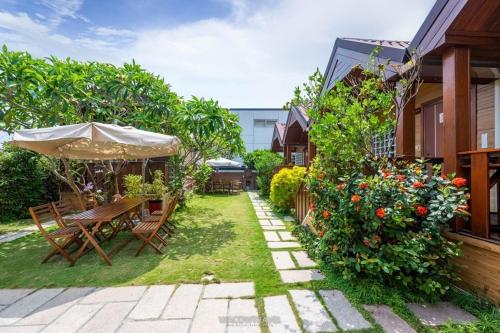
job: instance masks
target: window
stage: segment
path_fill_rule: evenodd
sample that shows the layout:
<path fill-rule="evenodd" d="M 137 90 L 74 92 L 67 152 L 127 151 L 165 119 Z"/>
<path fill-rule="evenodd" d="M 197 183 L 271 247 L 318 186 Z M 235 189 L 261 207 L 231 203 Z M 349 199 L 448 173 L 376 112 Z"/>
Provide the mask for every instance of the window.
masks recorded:
<path fill-rule="evenodd" d="M 254 119 L 254 127 L 274 127 L 275 123 L 279 120 L 275 119 Z"/>
<path fill-rule="evenodd" d="M 396 147 L 394 133 L 390 132 L 386 134 L 373 137 L 372 144 L 372 149 L 373 153 L 377 156 L 381 156 L 394 157 L 395 155 L 395 149 Z"/>
<path fill-rule="evenodd" d="M 304 165 L 304 153 L 302 152 L 291 152 L 291 163 L 294 165 Z"/>

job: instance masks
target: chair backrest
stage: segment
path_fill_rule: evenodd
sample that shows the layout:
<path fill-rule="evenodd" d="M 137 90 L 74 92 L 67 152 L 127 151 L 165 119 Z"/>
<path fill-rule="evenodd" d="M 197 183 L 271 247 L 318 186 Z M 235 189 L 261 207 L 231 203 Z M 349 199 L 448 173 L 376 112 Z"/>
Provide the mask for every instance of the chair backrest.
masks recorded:
<path fill-rule="evenodd" d="M 160 221 L 160 225 L 166 223 L 173 213 L 176 207 L 178 200 L 178 195 L 174 195 L 176 196 L 171 197 L 162 214 L 159 221 Z"/>
<path fill-rule="evenodd" d="M 64 216 L 74 211 L 72 203 L 70 199 L 64 199 L 59 201 L 51 203 L 51 209 L 57 224 L 62 228 L 67 226 L 64 220 Z"/>
<path fill-rule="evenodd" d="M 29 210 L 31 216 L 35 224 L 43 235 L 46 237 L 49 235 L 43 226 L 42 223 L 50 220 L 55 219 L 54 213 L 53 212 L 51 203 L 47 203 L 49 204 L 39 205 L 41 206 L 30 207 Z"/>

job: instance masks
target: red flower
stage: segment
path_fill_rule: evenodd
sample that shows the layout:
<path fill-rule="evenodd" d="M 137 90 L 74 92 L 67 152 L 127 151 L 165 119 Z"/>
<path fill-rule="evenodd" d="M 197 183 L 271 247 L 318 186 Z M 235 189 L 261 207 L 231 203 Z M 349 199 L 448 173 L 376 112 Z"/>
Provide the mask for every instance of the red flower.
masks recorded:
<path fill-rule="evenodd" d="M 336 186 L 339 191 L 341 191 L 345 188 L 346 184 L 344 183 L 340 183 L 342 184 L 339 184 Z"/>
<path fill-rule="evenodd" d="M 330 217 L 330 213 L 326 210 L 324 211 L 323 211 L 322 215 L 324 219 L 328 219 Z"/>
<path fill-rule="evenodd" d="M 314 203 L 310 203 L 309 206 L 309 210 L 314 211 L 316 210 L 316 207 Z"/>
<path fill-rule="evenodd" d="M 383 170 L 382 173 L 384 178 L 388 178 L 391 174 L 388 170 Z"/>
<path fill-rule="evenodd" d="M 366 239 L 364 240 L 363 241 L 364 245 L 366 246 L 370 246 L 370 240 Z"/>
<path fill-rule="evenodd" d="M 385 209 L 383 208 L 378 208 L 375 213 L 376 216 L 380 218 L 384 218 L 385 216 Z"/>
<path fill-rule="evenodd" d="M 318 234 L 320 238 L 323 238 L 324 235 L 324 231 L 320 231 Z"/>
<path fill-rule="evenodd" d="M 416 209 L 416 214 L 419 216 L 424 216 L 428 214 L 428 209 L 424 206 L 417 206 Z"/>
<path fill-rule="evenodd" d="M 361 189 L 365 189 L 369 187 L 368 183 L 361 183 L 360 185 L 359 183 L 359 188 Z"/>
<path fill-rule="evenodd" d="M 455 178 L 450 182 L 457 188 L 465 186 L 467 184 L 467 180 L 463 178 L 459 177 Z"/>
<path fill-rule="evenodd" d="M 352 196 L 351 201 L 354 203 L 358 203 L 360 201 L 361 197 L 357 194 L 356 194 Z"/>
<path fill-rule="evenodd" d="M 396 175 L 395 178 L 399 180 L 401 182 L 403 182 L 405 180 L 405 176 L 403 175 Z"/>
<path fill-rule="evenodd" d="M 412 185 L 413 188 L 417 189 L 424 188 L 425 186 L 422 182 L 418 181 L 415 181 Z"/>

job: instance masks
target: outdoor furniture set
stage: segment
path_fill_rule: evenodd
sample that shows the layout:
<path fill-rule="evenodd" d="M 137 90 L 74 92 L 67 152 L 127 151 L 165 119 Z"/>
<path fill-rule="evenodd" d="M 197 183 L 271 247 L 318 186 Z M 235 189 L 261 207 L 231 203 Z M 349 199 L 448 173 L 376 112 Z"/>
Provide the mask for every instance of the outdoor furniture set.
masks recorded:
<path fill-rule="evenodd" d="M 241 192 L 242 188 L 242 182 L 239 180 L 214 180 L 216 181 L 209 182 L 207 185 L 207 192 L 212 193 L 238 194 Z"/>

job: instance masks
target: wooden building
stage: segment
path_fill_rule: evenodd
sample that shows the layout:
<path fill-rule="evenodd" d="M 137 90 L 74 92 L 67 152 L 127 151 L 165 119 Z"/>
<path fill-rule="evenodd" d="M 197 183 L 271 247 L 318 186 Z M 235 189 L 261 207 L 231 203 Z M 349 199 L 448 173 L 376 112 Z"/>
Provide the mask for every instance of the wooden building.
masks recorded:
<path fill-rule="evenodd" d="M 325 75 L 326 80 L 323 90 L 330 90 L 335 84 L 353 74 L 357 67 L 366 65 L 369 55 L 378 44 L 381 48 L 379 58 L 401 64 L 408 62 L 414 49 L 423 59 L 422 75 L 423 83 L 416 97 L 400 113 L 397 129 L 394 151 L 396 158 L 423 158 L 442 164 L 444 174 L 454 173 L 468 179 L 471 196 L 470 204 L 471 218 L 467 221 L 455 221 L 446 234 L 449 238 L 462 241 L 464 255 L 456 261 L 462 265 L 461 274 L 463 285 L 495 301 L 500 302 L 500 229 L 499 225 L 500 189 L 500 0 L 438 0 L 420 28 L 412 41 L 382 41 L 355 39 L 337 39 Z"/>

